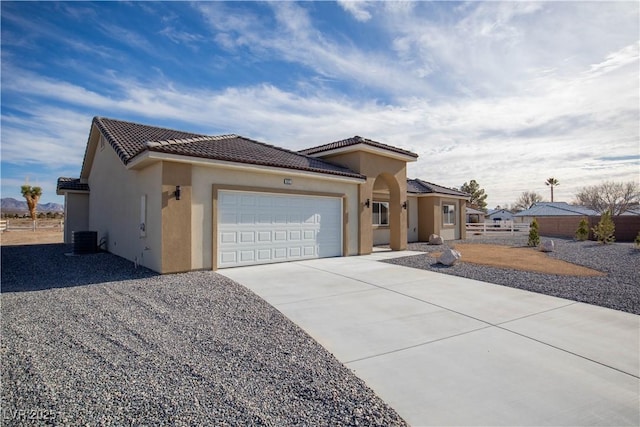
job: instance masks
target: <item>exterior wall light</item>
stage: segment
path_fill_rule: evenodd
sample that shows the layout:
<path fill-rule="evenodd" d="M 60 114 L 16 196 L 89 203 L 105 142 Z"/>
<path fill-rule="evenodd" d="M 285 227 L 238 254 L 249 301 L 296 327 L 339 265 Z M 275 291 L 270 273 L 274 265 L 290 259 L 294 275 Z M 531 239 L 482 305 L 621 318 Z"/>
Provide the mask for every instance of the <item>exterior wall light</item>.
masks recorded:
<path fill-rule="evenodd" d="M 176 200 L 180 200 L 181 194 L 181 186 L 179 185 L 177 185 L 175 189 L 174 195 Z"/>
<path fill-rule="evenodd" d="M 402 208 L 406 210 L 407 208 L 407 201 L 404 201 L 402 205 Z"/>
<path fill-rule="evenodd" d="M 365 207 L 369 208 L 370 206 L 370 200 L 368 197 L 364 203 Z"/>

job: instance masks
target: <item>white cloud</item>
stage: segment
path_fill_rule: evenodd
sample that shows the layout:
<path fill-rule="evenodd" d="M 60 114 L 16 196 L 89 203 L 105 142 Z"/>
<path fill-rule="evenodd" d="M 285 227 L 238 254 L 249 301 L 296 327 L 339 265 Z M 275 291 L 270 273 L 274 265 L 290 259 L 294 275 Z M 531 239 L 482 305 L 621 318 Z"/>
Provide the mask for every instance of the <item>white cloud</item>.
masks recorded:
<path fill-rule="evenodd" d="M 346 11 L 352 15 L 357 21 L 362 22 L 366 22 L 370 20 L 372 16 L 367 9 L 369 5 L 364 1 L 358 1 L 338 0 L 338 4 Z"/>
<path fill-rule="evenodd" d="M 301 64 L 311 70 L 309 78 L 290 83 L 298 92 L 268 83 L 208 89 L 162 79 L 154 81 L 107 72 L 91 79 L 103 82 L 104 92 L 3 63 L 3 93 L 22 103 L 14 105 L 29 113 L 26 119 L 2 113 L 2 160 L 23 164 L 41 163 L 79 171 L 92 115 L 103 115 L 207 133 L 236 133 L 292 149 L 300 149 L 358 134 L 417 152 L 421 159 L 409 167 L 409 174 L 452 187 L 474 178 L 487 190 L 490 205 L 512 203 L 522 191 L 536 191 L 548 197 L 544 181 L 552 175 L 562 182 L 555 193 L 559 200 L 571 201 L 577 188 L 607 180 L 625 181 L 638 179 L 639 163 L 631 157 L 639 153 L 639 67 L 637 31 L 638 4 L 526 3 L 434 4 L 388 2 L 367 4 L 368 26 L 384 25 L 384 35 L 395 50 L 372 52 L 319 32 L 304 6 L 286 3 L 259 5 L 273 12 L 267 18 L 246 12 L 232 14 L 225 3 L 197 3 L 219 44 L 233 52 L 248 48 L 255 56 Z M 362 87 L 364 95 L 353 97 L 337 92 L 331 84 L 317 83 L 323 79 Z M 365 94 L 369 90 L 390 93 L 385 103 Z"/>

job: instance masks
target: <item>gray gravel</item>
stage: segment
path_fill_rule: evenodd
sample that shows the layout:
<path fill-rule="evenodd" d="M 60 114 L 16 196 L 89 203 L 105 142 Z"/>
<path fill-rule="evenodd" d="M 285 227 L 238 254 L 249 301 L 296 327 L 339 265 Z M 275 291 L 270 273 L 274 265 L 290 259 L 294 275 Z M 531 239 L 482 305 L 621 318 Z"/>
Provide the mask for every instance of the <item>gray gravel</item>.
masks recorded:
<path fill-rule="evenodd" d="M 134 269 L 132 263 L 106 253 L 67 258 L 64 245 L 2 247 L 2 361 L 2 425 L 271 425 L 406 425 L 396 412 L 375 395 L 366 385 L 309 336 L 260 298 L 235 282 L 210 271 L 161 276 L 142 268 Z"/>
<path fill-rule="evenodd" d="M 579 277 L 537 273 L 490 267 L 461 262 L 451 267 L 446 267 L 438 263 L 434 257 L 420 255 L 393 259 L 384 262 L 429 270 L 526 290 L 637 314 L 640 314 L 640 250 L 635 249 L 633 243 L 616 243 L 604 245 L 591 241 L 580 242 L 566 239 L 552 238 L 555 244 L 555 251 L 548 256 L 587 267 L 606 273 L 604 277 Z M 464 241 L 451 241 L 442 246 L 429 245 L 425 243 L 411 243 L 407 249 L 426 252 L 441 252 L 443 248 L 454 247 L 456 243 L 485 243 L 521 247 L 526 246 L 527 235 L 508 237 L 473 237 Z"/>

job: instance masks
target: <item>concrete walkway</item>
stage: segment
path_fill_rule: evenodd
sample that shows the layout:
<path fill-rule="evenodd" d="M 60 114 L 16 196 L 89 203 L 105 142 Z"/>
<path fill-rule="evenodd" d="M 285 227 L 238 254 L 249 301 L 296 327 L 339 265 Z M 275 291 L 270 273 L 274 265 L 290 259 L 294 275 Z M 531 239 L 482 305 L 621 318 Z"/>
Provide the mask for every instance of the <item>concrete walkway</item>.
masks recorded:
<path fill-rule="evenodd" d="M 482 282 L 378 262 L 384 258 L 417 254 L 413 252 L 378 252 L 368 256 L 324 259 L 221 270 L 222 274 L 250 288 L 301 327 L 351 369 L 412 425 L 456 425 L 605 426 L 640 425 L 640 316 Z"/>

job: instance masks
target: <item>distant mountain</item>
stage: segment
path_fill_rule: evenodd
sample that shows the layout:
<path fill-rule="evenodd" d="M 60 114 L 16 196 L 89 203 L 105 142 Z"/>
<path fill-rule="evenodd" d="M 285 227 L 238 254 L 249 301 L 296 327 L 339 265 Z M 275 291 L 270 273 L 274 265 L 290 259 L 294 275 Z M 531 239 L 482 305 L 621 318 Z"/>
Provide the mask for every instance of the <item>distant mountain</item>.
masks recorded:
<path fill-rule="evenodd" d="M 28 207 L 26 201 L 22 200 L 17 200 L 13 198 L 2 198 L 0 201 L 0 210 L 6 213 L 10 212 L 15 213 L 28 213 Z M 56 203 L 47 203 L 43 204 L 37 204 L 37 212 L 64 212 L 64 206 L 60 204 Z"/>

